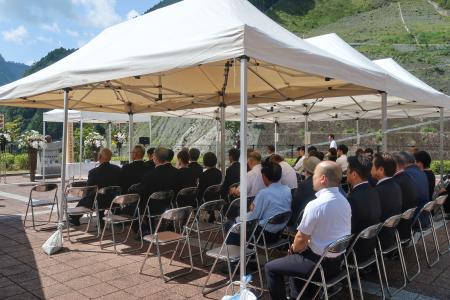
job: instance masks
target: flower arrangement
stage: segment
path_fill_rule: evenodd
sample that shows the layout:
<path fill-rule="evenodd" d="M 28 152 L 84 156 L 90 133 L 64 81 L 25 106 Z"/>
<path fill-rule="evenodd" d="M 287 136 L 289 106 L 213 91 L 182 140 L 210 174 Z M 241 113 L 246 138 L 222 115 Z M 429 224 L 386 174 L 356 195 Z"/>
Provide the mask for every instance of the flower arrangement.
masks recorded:
<path fill-rule="evenodd" d="M 42 149 L 46 146 L 46 142 L 45 137 L 38 132 L 34 130 L 29 130 L 20 135 L 18 139 L 18 144 L 19 148 L 28 148 L 29 150 L 33 149 L 36 150 L 40 150 Z"/>
<path fill-rule="evenodd" d="M 11 136 L 7 131 L 3 131 L 1 132 L 0 133 L 0 148 L 3 152 L 5 149 L 6 145 L 12 141 Z"/>
<path fill-rule="evenodd" d="M 106 146 L 106 142 L 104 137 L 98 133 L 96 132 L 93 132 L 89 133 L 84 141 L 84 146 L 96 151 L 97 151 L 101 148 Z"/>
<path fill-rule="evenodd" d="M 122 148 L 121 147 L 125 142 L 126 144 L 126 134 L 121 132 L 117 132 L 117 133 L 113 135 L 112 140 L 113 138 L 113 143 L 115 143 L 118 148 Z"/>

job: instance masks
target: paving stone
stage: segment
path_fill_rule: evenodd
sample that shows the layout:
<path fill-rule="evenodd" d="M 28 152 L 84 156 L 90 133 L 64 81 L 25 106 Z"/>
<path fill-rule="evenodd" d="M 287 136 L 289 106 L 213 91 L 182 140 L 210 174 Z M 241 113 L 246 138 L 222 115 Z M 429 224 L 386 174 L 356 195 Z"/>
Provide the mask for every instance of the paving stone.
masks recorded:
<path fill-rule="evenodd" d="M 119 290 L 115 287 L 109 284 L 103 282 L 93 286 L 78 290 L 78 292 L 90 298 L 96 298 L 110 294 Z"/>
<path fill-rule="evenodd" d="M 83 276 L 69 281 L 65 281 L 64 284 L 71 288 L 75 290 L 78 290 L 95 285 L 100 283 L 102 282 L 98 279 L 92 276 Z"/>
<path fill-rule="evenodd" d="M 25 293 L 26 291 L 18 285 L 16 284 L 12 284 L 0 288 L 0 293 L 1 297 L 7 297 L 14 296 L 16 295 Z"/>
<path fill-rule="evenodd" d="M 35 300 L 40 299 L 34 295 L 30 293 L 24 293 L 22 294 L 21 294 L 9 297 L 3 298 L 6 300 Z"/>

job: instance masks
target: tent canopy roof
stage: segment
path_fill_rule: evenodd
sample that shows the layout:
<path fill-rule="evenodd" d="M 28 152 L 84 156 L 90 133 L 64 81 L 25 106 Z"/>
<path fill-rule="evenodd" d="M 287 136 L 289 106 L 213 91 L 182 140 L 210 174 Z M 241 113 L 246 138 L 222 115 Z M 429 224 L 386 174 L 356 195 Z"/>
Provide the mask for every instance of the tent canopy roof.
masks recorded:
<path fill-rule="evenodd" d="M 77 123 L 81 121 L 84 123 L 125 123 L 129 121 L 129 115 L 125 114 L 115 113 L 108 113 L 94 112 L 84 111 L 68 110 L 68 121 L 70 122 Z M 56 109 L 43 113 L 43 122 L 64 122 L 64 109 Z M 140 123 L 149 122 L 149 115 L 137 114 L 133 116 L 133 123 Z"/>

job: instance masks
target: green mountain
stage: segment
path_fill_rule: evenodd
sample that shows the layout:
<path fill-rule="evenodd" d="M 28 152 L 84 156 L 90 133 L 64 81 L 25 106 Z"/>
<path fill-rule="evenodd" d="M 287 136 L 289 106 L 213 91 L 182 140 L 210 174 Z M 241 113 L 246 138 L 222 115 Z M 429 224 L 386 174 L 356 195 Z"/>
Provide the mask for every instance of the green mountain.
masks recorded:
<path fill-rule="evenodd" d="M 0 54 L 0 86 L 18 79 L 22 77 L 24 73 L 29 67 L 30 66 L 20 63 L 5 61 L 5 60 Z"/>

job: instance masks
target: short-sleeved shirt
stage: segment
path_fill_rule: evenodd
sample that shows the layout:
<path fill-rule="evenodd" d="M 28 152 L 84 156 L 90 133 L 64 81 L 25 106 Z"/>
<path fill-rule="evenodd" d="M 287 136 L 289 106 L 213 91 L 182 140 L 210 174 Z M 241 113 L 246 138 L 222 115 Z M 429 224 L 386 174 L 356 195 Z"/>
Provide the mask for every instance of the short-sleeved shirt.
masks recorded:
<path fill-rule="evenodd" d="M 338 239 L 351 233 L 351 207 L 347 200 L 339 191 L 337 187 L 328 188 L 322 189 L 315 194 L 317 198 L 308 203 L 304 211 L 303 217 L 298 228 L 299 231 L 310 236 L 309 248 L 317 255 L 321 255 L 327 246 Z M 340 255 L 337 253 L 335 254 L 327 254 L 327 257 L 335 257 Z"/>
<path fill-rule="evenodd" d="M 336 162 L 341 168 L 343 173 L 347 171 L 348 165 L 347 155 L 344 154 L 342 155 L 341 156 L 337 158 Z"/>
<path fill-rule="evenodd" d="M 337 149 L 337 144 L 335 140 L 332 140 L 330 143 L 329 149 L 330 148 L 332 148 Z"/>
<path fill-rule="evenodd" d="M 283 161 L 282 160 L 279 164 L 282 169 L 282 176 L 280 182 L 282 184 L 286 185 L 291 189 L 297 188 L 298 186 L 297 176 L 295 171 L 293 167 L 290 166 L 287 162 Z"/>
<path fill-rule="evenodd" d="M 258 192 L 255 198 L 253 203 L 254 207 L 253 211 L 248 214 L 248 220 L 258 219 L 261 226 L 265 224 L 269 218 L 275 215 L 291 211 L 291 207 L 292 197 L 291 192 L 289 187 L 278 182 L 276 182 Z M 268 224 L 264 230 L 268 231 L 272 233 L 277 233 L 284 229 L 287 223 L 282 224 Z"/>
<path fill-rule="evenodd" d="M 303 161 L 305 160 L 305 156 L 302 156 L 296 163 L 294 166 L 294 170 L 299 171 L 303 168 Z"/>
<path fill-rule="evenodd" d="M 261 164 L 258 164 L 253 167 L 247 174 L 247 193 L 248 197 L 255 197 L 258 192 L 266 187 L 263 181 L 262 176 L 261 170 L 262 168 Z"/>

